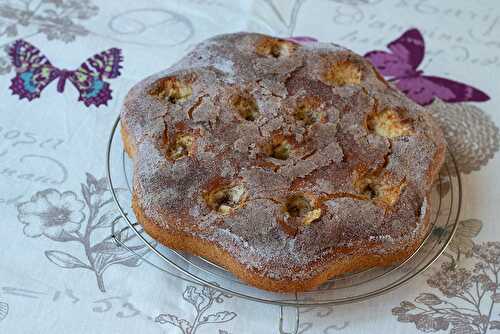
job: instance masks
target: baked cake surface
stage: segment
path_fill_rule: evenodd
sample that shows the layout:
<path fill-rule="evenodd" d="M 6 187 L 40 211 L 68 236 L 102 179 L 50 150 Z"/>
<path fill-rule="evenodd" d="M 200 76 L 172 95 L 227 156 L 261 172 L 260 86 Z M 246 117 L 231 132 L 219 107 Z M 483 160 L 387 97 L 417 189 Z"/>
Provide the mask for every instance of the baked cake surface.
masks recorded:
<path fill-rule="evenodd" d="M 428 193 L 444 160 L 445 144 L 441 131 L 425 111 L 388 84 L 364 58 L 338 45 L 319 43 L 297 44 L 291 41 L 253 33 L 237 33 L 217 36 L 203 42 L 173 66 L 138 83 L 127 95 L 121 115 L 122 136 L 127 152 L 134 162 L 133 207 L 138 221 L 152 237 L 170 247 L 202 256 L 225 267 L 243 280 L 257 287 L 274 291 L 302 291 L 312 289 L 333 276 L 373 266 L 387 265 L 404 259 L 420 244 L 428 231 L 429 210 Z"/>

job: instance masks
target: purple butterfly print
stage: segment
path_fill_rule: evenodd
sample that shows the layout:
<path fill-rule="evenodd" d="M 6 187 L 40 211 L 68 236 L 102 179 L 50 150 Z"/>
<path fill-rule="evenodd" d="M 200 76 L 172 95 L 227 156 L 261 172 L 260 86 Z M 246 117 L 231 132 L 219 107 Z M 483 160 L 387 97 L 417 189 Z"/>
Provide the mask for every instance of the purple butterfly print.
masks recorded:
<path fill-rule="evenodd" d="M 68 79 L 79 92 L 79 101 L 81 101 L 88 107 L 91 105 L 99 106 L 107 103 L 111 98 L 111 89 L 109 83 L 103 80 L 119 77 L 121 66 L 120 64 L 123 60 L 120 49 L 116 48 L 112 48 L 95 55 L 87 59 L 80 67 L 73 71 L 59 69 L 53 66 L 45 56 L 41 54 L 40 50 L 26 41 L 17 39 L 9 49 L 9 54 L 12 63 L 16 70 L 16 76 L 12 79 L 10 88 L 13 94 L 18 95 L 21 99 L 26 98 L 30 101 L 39 97 L 44 88 L 54 80 L 58 78 L 57 89 L 60 93 L 64 92 L 65 84 Z"/>
<path fill-rule="evenodd" d="M 481 102 L 489 100 L 489 96 L 485 93 L 478 89 L 463 83 L 435 76 L 431 76 L 423 75 L 423 71 L 417 69 L 424 57 L 425 51 L 425 44 L 422 34 L 416 29 L 410 29 L 404 33 L 397 39 L 386 45 L 391 52 L 381 51 L 373 51 L 366 53 L 364 57 L 368 59 L 378 70 L 383 76 L 387 77 L 389 81 L 395 82 L 396 87 L 417 103 L 424 106 L 432 103 L 436 97 L 446 102 L 464 102 L 468 101 Z"/>
<path fill-rule="evenodd" d="M 288 38 L 286 38 L 286 40 L 298 43 L 299 44 L 305 44 L 313 42 L 318 42 L 318 40 L 316 38 L 308 36 L 292 36 Z"/>

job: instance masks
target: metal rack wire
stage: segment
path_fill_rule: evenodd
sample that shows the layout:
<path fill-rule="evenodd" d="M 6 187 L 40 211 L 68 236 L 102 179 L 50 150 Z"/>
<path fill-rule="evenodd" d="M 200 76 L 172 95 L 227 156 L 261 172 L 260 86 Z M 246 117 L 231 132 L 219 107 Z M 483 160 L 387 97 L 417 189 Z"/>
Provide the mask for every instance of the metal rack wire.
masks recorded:
<path fill-rule="evenodd" d="M 160 270 L 185 281 L 210 287 L 231 295 L 253 301 L 280 306 L 280 334 L 298 333 L 299 317 L 298 307 L 310 306 L 339 305 L 362 301 L 385 293 L 399 287 L 421 273 L 434 263 L 443 252 L 451 240 L 457 228 L 462 196 L 462 188 L 459 174 L 452 154 L 448 151 L 446 161 L 439 178 L 432 190 L 430 198 L 431 206 L 431 229 L 424 241 L 412 255 L 400 263 L 388 268 L 374 268 L 334 278 L 313 291 L 293 294 L 281 294 L 268 292 L 249 286 L 235 277 L 225 269 L 205 259 L 172 250 L 157 243 L 143 231 L 142 227 L 133 221 L 134 216 L 130 206 L 132 164 L 124 151 L 117 129 L 121 119 L 117 118 L 112 128 L 107 147 L 107 176 L 111 192 L 119 213 L 112 225 L 111 234 L 116 243 L 139 256 L 146 262 Z M 146 245 L 150 252 L 146 255 L 140 255 L 130 249 L 120 236 L 122 232 L 132 230 L 136 237 Z M 291 333 L 284 330 L 284 311 L 287 306 L 295 309 L 294 329 Z M 118 196 L 117 188 L 128 189 L 126 196 Z M 120 224 L 125 225 L 119 229 Z"/>

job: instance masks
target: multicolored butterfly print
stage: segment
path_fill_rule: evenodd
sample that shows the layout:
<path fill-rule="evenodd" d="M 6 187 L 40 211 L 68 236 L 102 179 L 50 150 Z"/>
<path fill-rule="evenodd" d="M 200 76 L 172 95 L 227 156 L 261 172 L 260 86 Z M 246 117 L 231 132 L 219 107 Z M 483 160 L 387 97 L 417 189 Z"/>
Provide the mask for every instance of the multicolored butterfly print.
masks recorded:
<path fill-rule="evenodd" d="M 99 106 L 104 105 L 112 98 L 110 84 L 103 79 L 113 79 L 120 75 L 121 63 L 123 59 L 120 49 L 114 48 L 104 51 L 89 58 L 77 69 L 73 71 L 55 68 L 50 62 L 41 52 L 38 48 L 23 40 L 16 40 L 9 49 L 9 54 L 12 64 L 16 70 L 16 76 L 12 79 L 10 88 L 13 94 L 18 95 L 21 99 L 26 98 L 30 101 L 39 97 L 44 88 L 58 78 L 57 89 L 61 94 L 64 90 L 66 80 L 69 80 L 79 92 L 79 101 L 81 101 L 88 107 L 91 105 Z"/>
<path fill-rule="evenodd" d="M 464 102 L 468 101 L 481 102 L 486 101 L 490 99 L 488 95 L 480 90 L 466 84 L 440 77 L 423 75 L 423 71 L 417 69 L 424 57 L 425 49 L 425 43 L 422 34 L 416 29 L 411 29 L 402 34 L 399 38 L 386 45 L 391 52 L 381 51 L 371 51 L 364 55 L 379 71 L 383 76 L 388 77 L 388 80 L 394 82 L 397 88 L 403 92 L 410 98 L 421 105 L 427 105 L 433 102 L 436 97 L 446 102 Z"/>

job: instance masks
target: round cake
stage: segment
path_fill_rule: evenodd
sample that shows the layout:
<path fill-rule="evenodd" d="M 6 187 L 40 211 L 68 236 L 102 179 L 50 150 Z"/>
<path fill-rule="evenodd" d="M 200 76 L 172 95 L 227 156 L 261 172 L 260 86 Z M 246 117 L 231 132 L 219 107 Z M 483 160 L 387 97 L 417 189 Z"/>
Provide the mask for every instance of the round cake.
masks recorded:
<path fill-rule="evenodd" d="M 237 33 L 216 36 L 201 43 L 175 65 L 138 83 L 128 92 L 121 115 L 122 137 L 127 152 L 134 162 L 133 207 L 137 219 L 148 234 L 168 247 L 203 257 L 224 267 L 245 282 L 262 289 L 285 292 L 310 290 L 332 277 L 374 266 L 385 266 L 405 259 L 420 245 L 429 230 L 429 192 L 444 160 L 445 144 L 442 133 L 428 113 L 386 82 L 364 58 L 338 45 L 314 42 L 305 44 L 254 33 Z"/>

